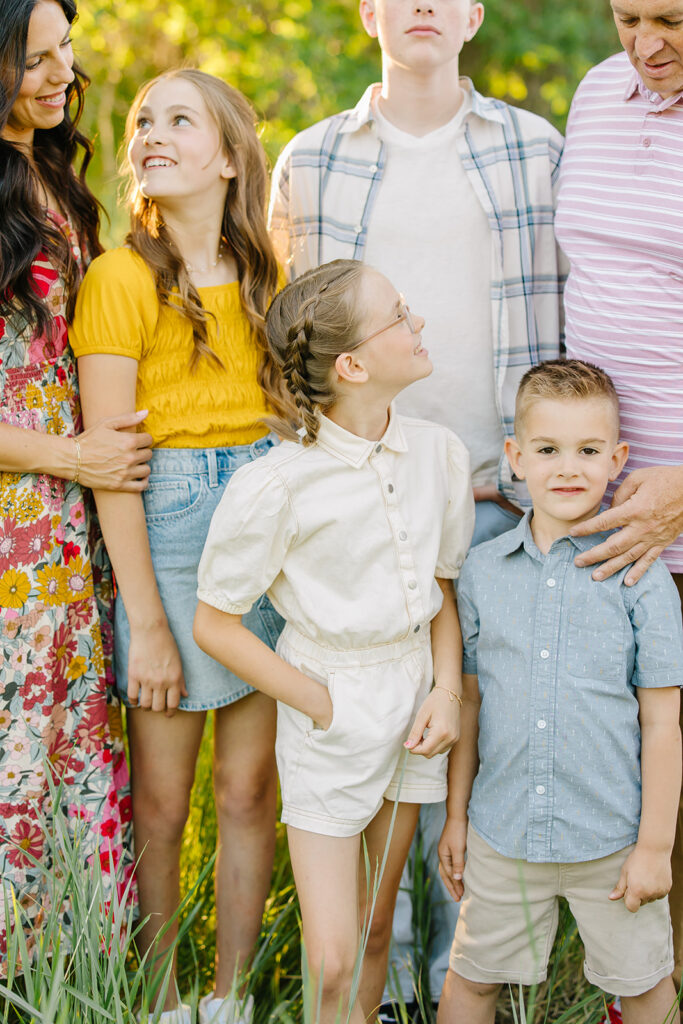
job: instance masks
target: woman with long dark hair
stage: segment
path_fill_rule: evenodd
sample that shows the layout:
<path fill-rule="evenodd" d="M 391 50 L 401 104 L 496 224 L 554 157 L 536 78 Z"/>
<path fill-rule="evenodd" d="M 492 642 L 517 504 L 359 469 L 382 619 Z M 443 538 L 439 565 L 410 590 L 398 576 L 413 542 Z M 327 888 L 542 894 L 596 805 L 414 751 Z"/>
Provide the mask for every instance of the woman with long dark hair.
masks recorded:
<path fill-rule="evenodd" d="M 86 262 L 101 251 L 98 240 L 99 206 L 84 182 L 92 144 L 77 130 L 87 78 L 74 66 L 70 32 L 77 10 L 71 0 L 0 0 L 0 879 L 0 964 L 6 963 L 8 921 L 3 918 L 15 895 L 30 950 L 56 893 L 50 828 L 54 812 L 49 772 L 65 818 L 75 835 L 84 868 L 99 857 L 107 886 L 124 885 L 132 870 L 132 851 L 128 839 L 131 811 L 117 700 L 111 674 L 111 576 L 85 487 L 141 491 L 147 482 L 150 436 L 134 432 L 144 413 L 102 421 L 82 432 L 75 364 L 66 333 Z M 71 914 L 68 898 L 56 909 L 62 924 L 62 950 L 68 945 Z"/>

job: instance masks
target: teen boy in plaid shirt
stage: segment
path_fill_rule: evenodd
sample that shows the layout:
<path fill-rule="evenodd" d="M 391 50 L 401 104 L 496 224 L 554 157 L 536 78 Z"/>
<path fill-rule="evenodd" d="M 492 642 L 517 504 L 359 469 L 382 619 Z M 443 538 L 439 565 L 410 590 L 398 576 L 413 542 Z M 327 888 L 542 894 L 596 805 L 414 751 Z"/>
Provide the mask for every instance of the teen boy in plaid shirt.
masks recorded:
<path fill-rule="evenodd" d="M 512 479 L 502 452 L 504 437 L 512 432 L 515 394 L 522 375 L 532 364 L 558 356 L 561 332 L 561 271 L 553 230 L 556 185 L 562 142 L 560 134 L 541 117 L 478 94 L 469 80 L 459 78 L 458 61 L 463 44 L 474 36 L 483 20 L 483 5 L 469 0 L 360 0 L 360 14 L 367 32 L 379 39 L 383 63 L 383 84 L 370 86 L 355 108 L 326 119 L 296 136 L 284 150 L 275 168 L 270 214 L 271 230 L 279 258 L 290 265 L 292 276 L 338 257 L 364 259 L 388 276 L 426 317 L 424 336 L 437 368 L 432 380 L 410 388 L 400 406 L 403 412 L 443 423 L 457 433 L 470 449 L 477 511 L 475 544 L 507 530 L 517 523 L 517 506 L 525 502 L 525 490 Z M 456 911 L 437 878 L 435 851 L 433 855 L 431 992 L 436 998 L 444 980 Z M 436 845 L 442 818 L 421 823 L 425 845 Z M 397 913 L 394 935 L 411 931 L 408 900 L 402 917 Z M 411 980 L 406 973 L 400 980 L 405 998 L 411 999 Z"/>

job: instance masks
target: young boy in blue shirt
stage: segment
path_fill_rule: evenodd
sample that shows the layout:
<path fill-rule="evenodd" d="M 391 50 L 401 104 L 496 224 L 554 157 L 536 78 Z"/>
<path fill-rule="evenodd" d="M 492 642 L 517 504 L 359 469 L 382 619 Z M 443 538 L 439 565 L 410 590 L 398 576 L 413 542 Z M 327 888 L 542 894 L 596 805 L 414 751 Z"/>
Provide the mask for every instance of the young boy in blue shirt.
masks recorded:
<path fill-rule="evenodd" d="M 622 583 L 628 568 L 599 584 L 573 560 L 601 537 L 571 538 L 570 528 L 597 513 L 608 481 L 619 476 L 629 450 L 619 439 L 618 400 L 611 381 L 600 369 L 572 359 L 543 363 L 524 374 L 517 397 L 514 438 L 505 442 L 512 471 L 527 482 L 534 507 L 514 530 L 470 551 L 458 585 L 458 603 L 464 643 L 461 738 L 451 754 L 447 821 L 439 848 L 442 875 L 455 900 L 463 899 L 438 1016 L 439 1024 L 493 1024 L 501 982 L 533 984 L 544 980 L 558 920 L 558 896 L 567 897 L 585 947 L 584 973 L 590 982 L 621 997 L 625 1024 L 661 1024 L 680 1020 L 672 978 L 673 956 L 667 894 L 671 884 L 670 862 L 681 782 L 681 737 L 678 724 L 683 665 L 680 601 L 669 572 L 659 561 L 631 588 Z"/>

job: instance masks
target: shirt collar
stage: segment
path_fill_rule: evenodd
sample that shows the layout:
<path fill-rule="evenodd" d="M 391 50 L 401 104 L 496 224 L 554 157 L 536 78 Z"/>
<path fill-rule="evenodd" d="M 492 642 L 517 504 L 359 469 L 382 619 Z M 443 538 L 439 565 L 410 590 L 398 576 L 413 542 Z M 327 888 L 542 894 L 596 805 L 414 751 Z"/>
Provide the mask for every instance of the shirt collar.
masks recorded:
<path fill-rule="evenodd" d="M 359 130 L 365 126 L 374 122 L 374 116 L 372 106 L 374 92 L 382 87 L 379 83 L 374 83 L 367 88 L 359 101 L 353 109 L 348 111 L 345 122 L 340 129 L 341 134 L 351 133 Z"/>
<path fill-rule="evenodd" d="M 379 441 L 365 439 L 346 430 L 324 415 L 320 415 L 320 424 L 316 443 L 325 450 L 355 468 L 360 468 L 379 445 L 395 452 L 406 452 L 408 448 L 400 423 L 400 418 L 396 413 L 393 404 L 390 408 L 389 421 L 386 431 Z"/>
<path fill-rule="evenodd" d="M 637 93 L 652 105 L 653 109 L 659 111 L 665 110 L 679 102 L 683 99 L 683 90 L 667 98 L 663 98 L 659 93 L 649 90 L 645 85 L 641 77 L 635 69 L 633 69 L 628 81 L 624 94 L 624 100 L 627 101 L 633 98 Z"/>
<path fill-rule="evenodd" d="M 508 556 L 515 553 L 522 547 L 532 557 L 538 560 L 543 560 L 545 556 L 540 552 L 533 538 L 530 525 L 532 510 L 528 509 L 521 518 L 516 527 L 499 537 L 498 542 L 503 555 Z M 553 543 L 557 544 L 560 540 L 567 540 L 579 551 L 585 551 L 600 543 L 606 539 L 612 531 L 598 532 L 587 536 L 575 537 L 567 535 Z"/>
<path fill-rule="evenodd" d="M 345 122 L 340 129 L 341 134 L 351 133 L 359 130 L 365 126 L 374 123 L 373 100 L 376 94 L 381 88 L 381 83 L 374 83 L 368 87 L 355 107 L 348 112 Z M 471 112 L 484 119 L 504 124 L 504 116 L 500 108 L 499 101 L 483 96 L 476 91 L 470 78 L 464 76 L 460 78 L 461 86 L 471 94 Z"/>

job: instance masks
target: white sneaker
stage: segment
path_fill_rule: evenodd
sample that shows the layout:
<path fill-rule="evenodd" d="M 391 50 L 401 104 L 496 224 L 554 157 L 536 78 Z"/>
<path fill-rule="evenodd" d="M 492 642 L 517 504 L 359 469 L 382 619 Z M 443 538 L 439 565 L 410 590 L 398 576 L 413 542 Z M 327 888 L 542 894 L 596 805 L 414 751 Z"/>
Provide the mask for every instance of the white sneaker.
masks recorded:
<path fill-rule="evenodd" d="M 157 1024 L 191 1024 L 191 1007 L 185 1004 L 180 1004 L 172 1010 L 162 1011 L 156 1018 L 152 1012 L 146 1017 L 139 1016 L 138 1021 L 142 1024 L 153 1024 L 156 1019 Z"/>
<path fill-rule="evenodd" d="M 243 1001 L 231 993 L 225 998 L 216 998 L 213 992 L 202 998 L 199 1003 L 199 1024 L 252 1024 L 253 1016 L 254 1000 L 252 995 L 247 996 Z"/>

